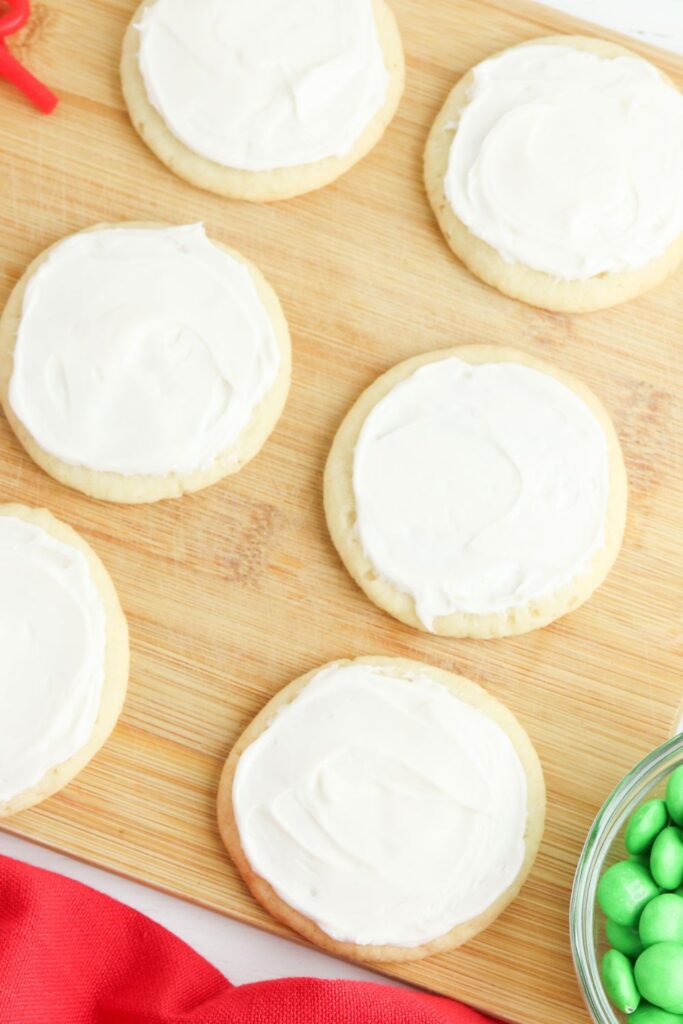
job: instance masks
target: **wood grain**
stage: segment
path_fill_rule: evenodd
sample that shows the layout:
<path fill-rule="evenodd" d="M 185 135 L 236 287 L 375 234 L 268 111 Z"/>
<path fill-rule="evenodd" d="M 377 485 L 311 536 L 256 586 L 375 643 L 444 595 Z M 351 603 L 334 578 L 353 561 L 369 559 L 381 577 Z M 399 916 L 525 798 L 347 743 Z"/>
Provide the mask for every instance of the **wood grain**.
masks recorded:
<path fill-rule="evenodd" d="M 57 485 L 33 465 L 0 419 L 0 500 L 45 505 L 84 534 L 108 565 L 130 620 L 132 647 L 131 693 L 120 726 L 101 755 L 63 794 L 7 823 L 11 830 L 270 930 L 283 932 L 248 896 L 220 845 L 214 819 L 214 792 L 223 760 L 246 723 L 281 686 L 317 664 L 339 657 L 373 653 L 422 659 L 474 678 L 517 711 L 545 762 L 550 820 L 536 867 L 520 898 L 491 929 L 459 951 L 395 969 L 395 975 L 526 1024 L 573 1024 L 586 1019 L 570 962 L 567 911 L 572 875 L 583 839 L 599 803 L 635 760 L 670 734 L 680 704 L 683 643 L 683 445 L 681 272 L 656 291 L 626 306 L 584 317 L 544 313 L 504 298 L 472 278 L 449 252 L 434 223 L 421 184 L 421 154 L 428 129 L 451 85 L 470 65 L 498 49 L 548 32 L 577 30 L 572 19 L 519 0 L 394 0 L 408 55 L 408 88 L 397 117 L 381 145 L 357 168 L 324 192 L 266 208 L 226 202 L 176 180 L 147 151 L 128 123 L 117 78 L 118 48 L 136 0 L 54 0 L 35 4 L 32 26 L 15 47 L 63 99 L 55 115 L 43 119 L 6 85 L 0 85 L 0 303 L 32 257 L 60 236 L 101 220 L 205 221 L 210 233 L 255 260 L 279 291 L 293 332 L 294 374 L 290 403 L 266 450 L 240 474 L 201 494 L 149 507 L 116 507 L 92 501 Z M 606 585 L 578 612 L 536 634 L 488 643 L 431 638 L 404 627 L 370 605 L 345 573 L 329 541 L 322 514 L 321 479 L 326 454 L 338 423 L 361 389 L 394 363 L 417 353 L 462 342 L 513 343 L 578 375 L 604 399 L 621 436 L 630 476 L 631 502 L 624 550 Z M 683 83 L 683 61 L 661 54 L 659 65 Z"/>

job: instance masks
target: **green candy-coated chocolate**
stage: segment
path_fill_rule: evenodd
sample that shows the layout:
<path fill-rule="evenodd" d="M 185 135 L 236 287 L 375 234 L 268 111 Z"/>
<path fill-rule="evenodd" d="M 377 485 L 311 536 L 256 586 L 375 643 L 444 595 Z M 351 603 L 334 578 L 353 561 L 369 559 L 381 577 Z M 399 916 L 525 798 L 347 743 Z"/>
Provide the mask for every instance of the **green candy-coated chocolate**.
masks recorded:
<path fill-rule="evenodd" d="M 676 824 L 683 826 L 683 765 L 679 765 L 670 776 L 667 784 L 666 793 L 666 802 L 669 814 Z"/>
<path fill-rule="evenodd" d="M 683 944 L 683 897 L 672 893 L 665 893 L 656 897 L 646 905 L 641 915 L 639 923 L 639 935 L 644 948 L 662 942 L 672 942 Z"/>
<path fill-rule="evenodd" d="M 683 1014 L 683 945 L 667 942 L 650 946 L 640 955 L 635 966 L 635 980 L 641 995 L 650 1002 L 670 1013 Z"/>
<path fill-rule="evenodd" d="M 641 997 L 635 982 L 633 965 L 627 957 L 616 949 L 611 949 L 603 957 L 601 967 L 601 974 L 605 990 L 616 1007 L 626 1014 L 631 1014 L 639 1005 Z"/>
<path fill-rule="evenodd" d="M 644 802 L 632 815 L 627 826 L 625 837 L 625 844 L 629 853 L 636 855 L 642 853 L 651 846 L 659 832 L 667 825 L 669 816 L 665 801 L 660 799 L 655 799 Z"/>
<path fill-rule="evenodd" d="M 629 957 L 636 958 L 643 951 L 644 947 L 637 930 L 618 924 L 615 922 L 607 919 L 605 925 L 605 932 L 609 944 L 620 952 Z"/>
<path fill-rule="evenodd" d="M 609 867 L 600 880 L 597 891 L 597 899 L 603 911 L 608 918 L 618 924 L 628 927 L 636 926 L 643 908 L 653 898 L 659 894 L 659 889 L 646 867 L 636 861 L 621 861 Z"/>
<path fill-rule="evenodd" d="M 641 1003 L 637 1010 L 633 1013 L 629 1019 L 629 1024 L 683 1024 L 683 1015 L 671 1014 L 660 1008 L 647 1003 Z"/>
<path fill-rule="evenodd" d="M 683 837 L 680 830 L 675 827 L 667 827 L 659 833 L 653 845 L 650 856 L 650 868 L 652 876 L 657 884 L 667 890 L 674 890 L 683 884 Z"/>

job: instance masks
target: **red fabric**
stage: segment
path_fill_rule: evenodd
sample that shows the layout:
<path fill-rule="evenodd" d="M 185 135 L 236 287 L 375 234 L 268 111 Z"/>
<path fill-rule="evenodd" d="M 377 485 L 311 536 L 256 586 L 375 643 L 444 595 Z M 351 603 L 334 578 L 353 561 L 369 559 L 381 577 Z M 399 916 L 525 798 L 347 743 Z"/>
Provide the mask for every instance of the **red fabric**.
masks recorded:
<path fill-rule="evenodd" d="M 0 1024 L 491 1024 L 480 1014 L 451 1000 L 370 983 L 305 979 L 286 979 L 235 987 L 180 939 L 134 910 L 62 876 L 0 856 Z"/>

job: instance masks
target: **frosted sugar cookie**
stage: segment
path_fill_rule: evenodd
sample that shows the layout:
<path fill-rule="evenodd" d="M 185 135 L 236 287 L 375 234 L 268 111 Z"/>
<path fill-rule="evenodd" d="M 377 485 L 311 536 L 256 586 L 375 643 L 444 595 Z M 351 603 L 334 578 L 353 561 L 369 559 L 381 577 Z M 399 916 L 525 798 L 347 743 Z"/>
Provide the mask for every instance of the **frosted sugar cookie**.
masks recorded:
<path fill-rule="evenodd" d="M 0 819 L 36 804 L 64 787 L 92 758 L 109 737 L 122 708 L 127 687 L 129 659 L 127 626 L 112 581 L 96 554 L 78 534 L 47 511 L 13 504 L 0 505 L 0 649 L 2 660 L 0 682 Z"/>
<path fill-rule="evenodd" d="M 332 446 L 325 473 L 325 510 L 333 542 L 352 577 L 376 604 L 407 624 L 443 635 L 486 638 L 522 633 L 547 624 L 584 602 L 606 576 L 621 546 L 626 510 L 626 475 L 619 443 L 610 420 L 597 399 L 576 380 L 523 353 L 497 346 L 464 346 L 411 358 L 386 373 L 361 395 L 342 424 Z"/>
<path fill-rule="evenodd" d="M 431 131 L 425 152 L 425 181 L 430 200 L 448 244 L 474 274 L 506 294 L 544 308 L 563 311 L 586 311 L 609 306 L 636 296 L 659 283 L 683 258 L 683 98 L 670 80 L 646 60 L 615 44 L 583 37 L 559 36 L 538 39 L 495 55 L 476 66 L 452 90 Z"/>
<path fill-rule="evenodd" d="M 32 263 L 12 293 L 0 321 L 0 399 L 15 433 L 33 459 L 54 478 L 91 496 L 116 502 L 148 502 L 199 490 L 242 468 L 261 448 L 281 414 L 289 387 L 291 358 L 289 332 L 278 298 L 257 269 L 237 253 L 208 238 L 201 223 L 177 228 L 150 223 L 95 227 L 58 242 Z"/>
<path fill-rule="evenodd" d="M 284 199 L 322 187 L 339 177 L 375 146 L 395 113 L 404 85 L 404 58 L 396 21 L 385 0 L 291 0 L 201 0 L 146 0 L 134 15 L 124 40 L 121 68 L 123 90 L 133 124 L 147 145 L 173 172 L 197 186 L 228 197 L 259 201 Z"/>
<path fill-rule="evenodd" d="M 366 657 L 327 664 L 288 685 L 268 703 L 238 740 L 225 765 L 218 792 L 218 819 L 222 837 L 249 890 L 273 915 L 317 945 L 345 957 L 368 961 L 413 960 L 460 945 L 489 925 L 515 897 L 532 867 L 544 828 L 545 796 L 542 769 L 530 740 L 511 712 L 477 685 L 460 676 L 406 659 Z"/>

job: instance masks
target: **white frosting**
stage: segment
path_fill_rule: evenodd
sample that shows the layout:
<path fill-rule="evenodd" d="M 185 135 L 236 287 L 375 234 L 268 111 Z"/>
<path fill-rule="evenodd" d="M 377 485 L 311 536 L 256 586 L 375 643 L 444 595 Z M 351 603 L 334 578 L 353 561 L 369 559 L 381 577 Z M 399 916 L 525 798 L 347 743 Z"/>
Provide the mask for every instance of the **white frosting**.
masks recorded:
<path fill-rule="evenodd" d="M 354 663 L 322 669 L 292 702 L 281 709 L 270 725 L 241 755 L 234 778 L 233 803 L 242 848 L 253 870 L 268 881 L 285 902 L 312 919 L 332 938 L 360 944 L 418 946 L 479 915 L 510 887 L 522 867 L 525 849 L 527 789 L 525 772 L 509 737 L 495 722 L 425 675 L 402 677 L 387 668 Z"/>
<path fill-rule="evenodd" d="M 385 101 L 388 80 L 371 0 L 183 0 L 158 0 L 144 10 L 140 24 L 139 62 L 149 101 L 163 118 L 171 132 L 191 150 L 222 165 L 254 171 L 296 166 L 347 154 Z"/>
<path fill-rule="evenodd" d="M 89 741 L 97 718 L 105 671 L 105 610 L 82 552 L 56 539 L 41 528 L 11 516 L 0 516 L 0 799 L 3 803 L 38 784 L 47 772 L 66 761 Z"/>
<path fill-rule="evenodd" d="M 358 535 L 366 555 L 379 575 L 414 598 L 418 618 L 431 630 L 436 617 L 456 612 L 498 613 L 549 595 L 587 570 L 595 552 L 603 545 L 609 485 L 607 442 L 602 428 L 581 398 L 553 377 L 513 362 L 472 365 L 452 357 L 425 365 L 393 388 L 371 411 L 362 427 L 354 455 L 353 475 Z"/>
<path fill-rule="evenodd" d="M 42 448 L 67 463 L 124 474 L 190 473 L 204 468 L 236 442 L 276 377 L 281 362 L 276 334 L 247 266 L 208 240 L 202 225 L 159 229 L 135 228 L 102 229 L 74 235 L 58 245 L 27 283 L 17 337 L 9 396 L 15 414 Z"/>
<path fill-rule="evenodd" d="M 475 67 L 469 101 L 457 124 L 444 185 L 448 202 L 471 232 L 494 247 L 507 262 L 518 262 L 567 281 L 640 267 L 661 255 L 683 230 L 683 97 L 646 61 L 633 57 L 605 58 L 567 46 L 541 44 L 510 50 Z"/>

